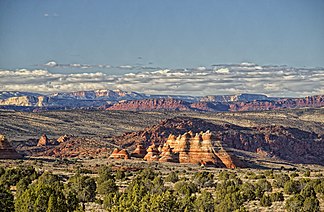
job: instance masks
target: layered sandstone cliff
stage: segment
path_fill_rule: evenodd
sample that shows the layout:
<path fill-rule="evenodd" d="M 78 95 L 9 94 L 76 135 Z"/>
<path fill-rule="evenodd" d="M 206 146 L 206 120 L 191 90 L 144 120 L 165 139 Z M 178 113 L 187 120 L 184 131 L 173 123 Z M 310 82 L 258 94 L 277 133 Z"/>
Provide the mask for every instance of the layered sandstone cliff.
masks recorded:
<path fill-rule="evenodd" d="M 219 167 L 223 167 L 224 165 L 216 155 L 212 144 L 210 131 L 206 131 L 205 133 L 202 132 L 194 134 L 190 131 L 176 138 L 171 134 L 166 142 L 166 144 L 172 148 L 174 153 L 178 153 L 179 163 L 190 163 L 206 165 L 215 165 Z"/>

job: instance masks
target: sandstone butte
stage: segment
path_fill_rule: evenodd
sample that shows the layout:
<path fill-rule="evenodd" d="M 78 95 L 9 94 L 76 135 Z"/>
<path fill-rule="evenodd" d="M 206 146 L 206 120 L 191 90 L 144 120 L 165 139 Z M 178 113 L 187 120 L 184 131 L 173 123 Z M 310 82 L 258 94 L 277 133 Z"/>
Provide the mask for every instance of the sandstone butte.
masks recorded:
<path fill-rule="evenodd" d="M 11 145 L 4 135 L 1 135 L 0 133 L 0 159 L 19 159 L 24 157 L 18 153 Z"/>
<path fill-rule="evenodd" d="M 118 148 L 115 148 L 111 155 L 108 157 L 111 159 L 130 159 L 130 156 L 127 150 L 123 149 L 119 150 Z"/>
<path fill-rule="evenodd" d="M 194 134 L 190 131 L 176 137 L 174 134 L 170 134 L 167 140 L 163 145 L 163 146 L 160 152 L 154 143 L 147 149 L 147 153 L 144 158 L 144 160 L 149 161 L 169 162 L 184 163 L 189 163 L 205 165 L 212 165 L 218 167 L 235 168 L 238 166 L 242 167 L 245 165 L 234 156 L 230 154 L 223 150 L 216 152 L 212 144 L 212 135 L 210 131 L 202 132 Z"/>

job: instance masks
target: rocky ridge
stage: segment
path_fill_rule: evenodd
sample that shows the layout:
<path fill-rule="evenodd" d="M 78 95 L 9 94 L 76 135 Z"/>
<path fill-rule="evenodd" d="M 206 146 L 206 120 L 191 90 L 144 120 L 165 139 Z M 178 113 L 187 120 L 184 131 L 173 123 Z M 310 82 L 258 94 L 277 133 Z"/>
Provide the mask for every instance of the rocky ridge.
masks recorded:
<path fill-rule="evenodd" d="M 215 139 L 225 150 L 219 153 L 219 157 L 228 158 L 231 153 L 227 151 L 227 148 L 242 150 L 258 154 L 261 157 L 276 158 L 296 163 L 310 163 L 324 165 L 324 136 L 311 132 L 305 131 L 295 128 L 273 125 L 262 127 L 242 127 L 231 124 L 215 124 L 196 118 L 175 118 L 165 120 L 156 125 L 148 127 L 141 131 L 125 133 L 120 136 L 115 136 L 113 139 L 116 144 L 127 148 L 134 149 L 137 143 L 142 143 L 146 148 L 152 143 L 162 146 L 168 139 L 168 135 L 182 135 L 186 132 L 192 130 L 199 132 L 209 130 L 213 133 Z M 236 160 L 233 157 L 233 162 Z"/>
<path fill-rule="evenodd" d="M 286 108 L 317 107 L 324 107 L 324 95 L 310 96 L 303 98 L 283 98 L 269 97 L 265 95 L 254 94 L 220 95 L 198 96 L 154 95 L 150 95 L 134 92 L 129 92 L 118 90 L 95 90 L 93 91 L 84 91 L 56 93 L 45 95 L 44 94 L 20 92 L 0 92 L 0 108 L 18 110 L 24 110 L 37 112 L 41 110 L 50 110 L 81 109 L 95 109 L 144 111 L 159 110 L 186 111 L 207 111 L 211 112 L 226 111 L 243 111 L 266 110 L 270 110 Z"/>

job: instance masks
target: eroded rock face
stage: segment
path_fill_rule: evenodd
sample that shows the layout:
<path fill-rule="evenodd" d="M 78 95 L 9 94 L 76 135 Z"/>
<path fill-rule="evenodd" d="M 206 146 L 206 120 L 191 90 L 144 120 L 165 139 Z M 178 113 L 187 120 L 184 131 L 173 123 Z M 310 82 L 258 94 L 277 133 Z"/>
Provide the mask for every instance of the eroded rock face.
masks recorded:
<path fill-rule="evenodd" d="M 40 138 L 38 142 L 37 146 L 45 146 L 49 145 L 49 140 L 46 135 L 47 134 L 43 134 Z"/>
<path fill-rule="evenodd" d="M 136 148 L 131 154 L 132 157 L 140 158 L 144 158 L 147 153 L 147 152 L 143 145 L 142 144 L 138 144 Z"/>
<path fill-rule="evenodd" d="M 171 146 L 166 143 L 165 143 L 162 148 L 161 150 L 160 159 L 159 157 L 159 162 L 178 162 L 177 154 L 176 156 L 172 151 Z"/>
<path fill-rule="evenodd" d="M 88 138 L 75 137 L 71 137 L 71 138 L 64 142 L 62 142 L 58 145 L 54 146 L 47 146 L 44 148 L 46 152 L 39 152 L 32 155 L 35 156 L 49 156 L 59 158 L 87 158 L 91 157 L 96 158 L 102 158 L 107 157 L 110 151 L 110 146 L 105 141 L 101 141 L 96 139 Z"/>
<path fill-rule="evenodd" d="M 147 154 L 145 155 L 144 160 L 149 161 L 158 161 L 160 157 L 159 158 L 159 154 L 158 147 L 153 143 L 147 150 Z"/>
<path fill-rule="evenodd" d="M 58 144 L 59 143 L 67 142 L 72 136 L 66 135 L 62 135 L 64 136 L 60 136 L 57 140 Z"/>
<path fill-rule="evenodd" d="M 19 159 L 24 157 L 18 153 L 11 145 L 4 135 L 0 134 L 0 159 Z"/>
<path fill-rule="evenodd" d="M 240 102 L 230 103 L 229 106 L 229 110 L 232 111 L 254 111 L 273 110 L 285 108 L 296 108 L 311 107 L 315 108 L 324 106 L 324 95 L 318 95 L 316 96 L 310 96 L 303 98 L 284 98 L 276 100 L 270 100 L 260 101 L 256 100 L 248 102 Z"/>
<path fill-rule="evenodd" d="M 127 150 L 123 149 L 119 150 L 118 148 L 115 148 L 111 155 L 108 157 L 111 159 L 130 159 L 130 156 Z"/>
<path fill-rule="evenodd" d="M 189 163 L 207 165 L 214 165 L 220 167 L 225 167 L 224 164 L 217 156 L 212 145 L 211 136 L 212 135 L 210 131 L 206 131 L 205 133 L 201 132 L 194 135 L 191 131 L 189 131 L 180 136 L 175 139 L 175 135 L 170 135 L 168 140 L 166 141 L 166 145 L 171 147 L 173 152 L 178 154 L 178 163 Z"/>
<path fill-rule="evenodd" d="M 141 131 L 126 133 L 120 136 L 114 138 L 115 143 L 124 147 L 133 147 L 137 142 L 142 143 L 144 147 L 148 147 L 153 142 L 158 145 L 163 145 L 168 139 L 168 143 L 173 150 L 177 150 L 177 137 L 193 129 L 197 132 L 209 130 L 213 133 L 214 138 L 213 141 L 219 141 L 221 145 L 230 148 L 256 153 L 261 157 L 268 157 L 281 159 L 296 163 L 304 163 L 324 165 L 324 135 L 306 131 L 300 129 L 277 125 L 253 127 L 243 127 L 232 124 L 214 124 L 201 119 L 194 118 L 178 117 L 179 118 L 168 119 L 160 122 L 159 124 L 148 127 Z M 233 153 L 229 153 L 233 162 L 222 162 L 228 166 L 232 163 L 237 164 Z M 228 158 L 227 154 L 221 154 L 217 152 L 219 159 Z M 227 153 L 228 151 L 225 147 Z"/>
<path fill-rule="evenodd" d="M 198 100 L 191 102 L 178 99 L 166 98 L 132 100 L 119 102 L 112 105 L 107 106 L 107 110 L 149 111 L 153 110 L 190 111 L 208 111 L 212 112 L 223 111 L 254 111 L 273 110 L 285 108 L 296 108 L 311 107 L 315 108 L 324 106 L 324 95 L 310 96 L 303 98 L 269 98 L 263 95 L 240 94 L 242 95 L 226 96 L 214 96 L 214 98 L 208 97 L 201 97 L 200 101 Z"/>
<path fill-rule="evenodd" d="M 163 98 L 159 99 L 153 99 L 135 100 L 120 102 L 115 104 L 108 108 L 106 109 L 109 110 L 127 110 L 140 111 L 145 110 L 143 111 L 150 110 L 179 110 L 181 111 L 190 110 L 189 105 L 188 103 L 181 100 L 168 98 L 165 99 Z"/>

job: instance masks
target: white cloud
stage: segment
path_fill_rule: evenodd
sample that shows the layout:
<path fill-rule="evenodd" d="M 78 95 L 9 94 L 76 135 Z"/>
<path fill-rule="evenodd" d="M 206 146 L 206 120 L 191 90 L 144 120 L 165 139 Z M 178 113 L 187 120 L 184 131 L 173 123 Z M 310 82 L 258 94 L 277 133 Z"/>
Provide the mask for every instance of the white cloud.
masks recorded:
<path fill-rule="evenodd" d="M 223 74 L 228 74 L 230 72 L 228 68 L 219 68 L 221 69 L 217 69 L 213 72 Z"/>
<path fill-rule="evenodd" d="M 45 66 L 54 67 L 58 65 L 55 61 L 49 61 L 49 62 L 45 64 Z"/>
<path fill-rule="evenodd" d="M 151 72 L 145 71 L 137 73 L 129 73 L 122 75 L 111 75 L 101 72 L 97 72 L 66 74 L 59 74 L 40 69 L 32 70 L 23 69 L 19 70 L 0 70 L 0 89 L 11 91 L 25 91 L 45 93 L 68 91 L 103 89 L 120 89 L 124 90 L 142 92 L 150 94 L 169 94 L 204 95 L 229 94 L 242 93 L 262 93 L 273 96 L 302 96 L 318 94 L 323 94 L 324 70 L 320 69 L 293 69 L 285 67 L 270 67 L 254 68 L 250 66 L 246 69 L 246 64 L 243 66 L 233 66 L 219 67 L 216 69 L 181 69 L 174 70 L 170 69 L 163 69 Z"/>

